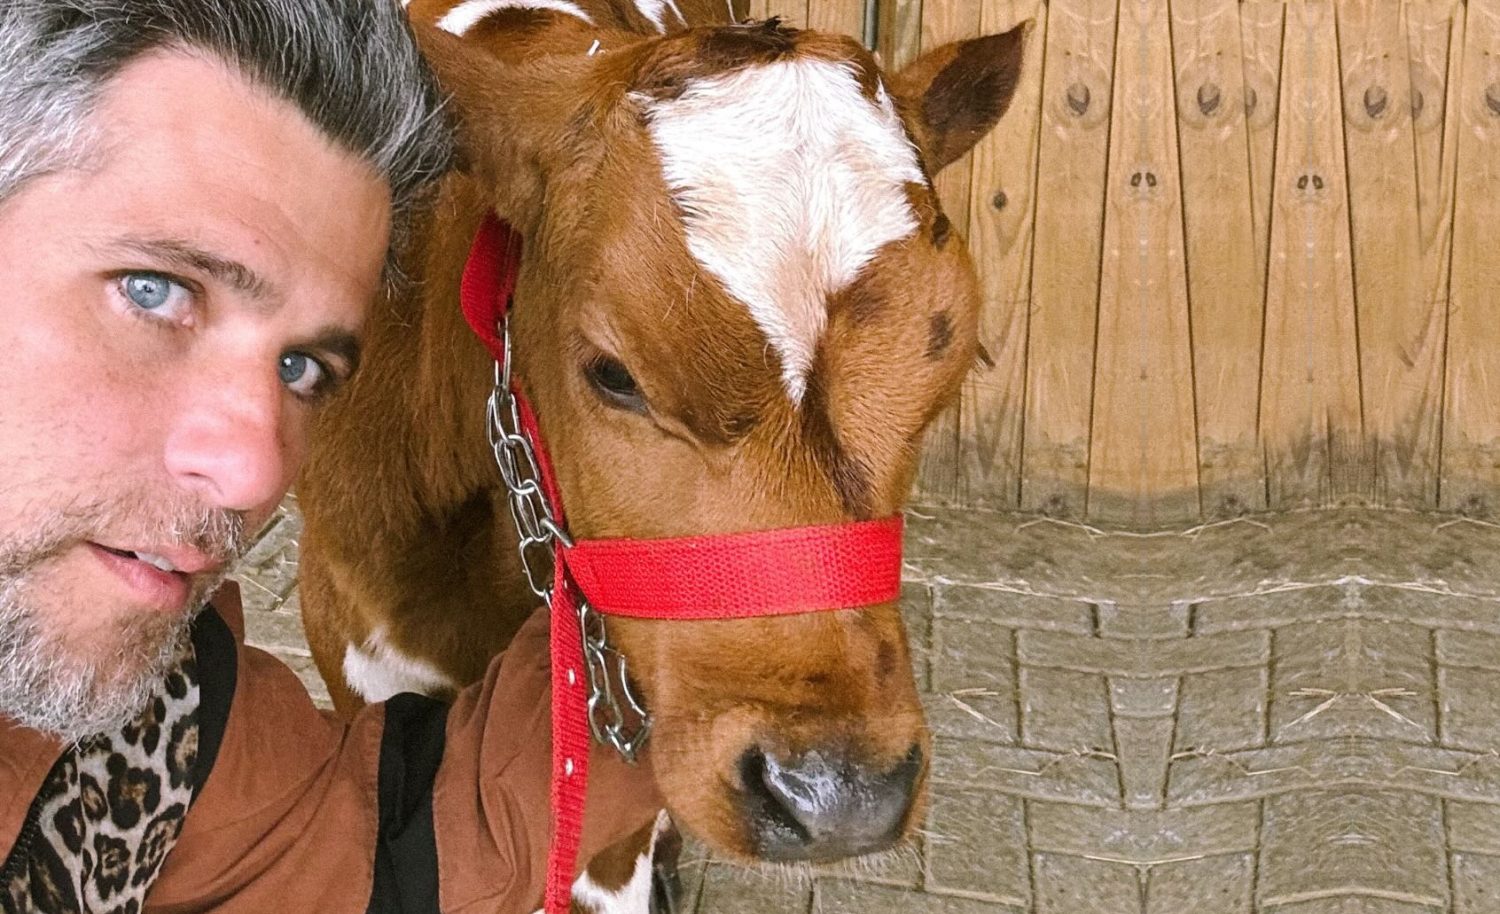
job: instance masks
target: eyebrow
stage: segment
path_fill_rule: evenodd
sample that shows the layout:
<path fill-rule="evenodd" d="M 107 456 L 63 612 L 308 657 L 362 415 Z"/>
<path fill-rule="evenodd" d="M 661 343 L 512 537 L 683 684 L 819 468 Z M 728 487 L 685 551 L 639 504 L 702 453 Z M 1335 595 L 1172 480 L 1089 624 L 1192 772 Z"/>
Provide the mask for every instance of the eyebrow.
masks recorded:
<path fill-rule="evenodd" d="M 243 263 L 207 251 L 191 243 L 179 239 L 126 237 L 118 240 L 114 245 L 124 250 L 181 269 L 195 271 L 261 302 L 269 303 L 276 298 L 274 284 Z"/>

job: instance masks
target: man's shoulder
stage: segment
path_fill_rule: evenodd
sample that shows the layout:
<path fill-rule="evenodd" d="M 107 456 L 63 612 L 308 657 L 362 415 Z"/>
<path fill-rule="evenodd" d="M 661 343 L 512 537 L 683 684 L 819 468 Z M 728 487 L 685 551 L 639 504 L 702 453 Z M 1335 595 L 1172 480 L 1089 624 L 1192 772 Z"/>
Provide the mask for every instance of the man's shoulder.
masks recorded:
<path fill-rule="evenodd" d="M 214 612 L 233 635 L 234 641 L 242 644 L 245 637 L 244 614 L 240 589 L 238 582 L 230 580 L 223 583 L 209 599 L 204 612 Z"/>

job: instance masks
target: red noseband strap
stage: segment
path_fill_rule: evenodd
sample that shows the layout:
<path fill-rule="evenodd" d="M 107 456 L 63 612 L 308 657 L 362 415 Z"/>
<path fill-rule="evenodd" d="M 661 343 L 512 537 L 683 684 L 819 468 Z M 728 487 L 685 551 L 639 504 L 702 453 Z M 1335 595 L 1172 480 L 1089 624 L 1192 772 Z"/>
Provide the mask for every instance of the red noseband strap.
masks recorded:
<path fill-rule="evenodd" d="M 582 823 L 590 733 L 581 671 L 585 668 L 578 611 L 581 599 L 604 614 L 662 620 L 707 620 L 783 615 L 870 606 L 897 601 L 900 590 L 902 518 L 898 515 L 882 520 L 731 534 L 663 539 L 576 540 L 571 546 L 556 545 L 551 620 L 553 723 L 552 841 L 549 854 L 545 909 L 548 914 L 567 914 Z M 518 277 L 521 239 L 495 217 L 487 216 L 477 233 L 463 275 L 460 296 L 464 316 L 498 362 L 506 358 L 502 327 Z M 524 435 L 532 445 L 551 512 L 560 525 L 564 520 L 561 499 L 534 411 L 514 383 L 513 388 Z"/>
<path fill-rule="evenodd" d="M 722 535 L 643 540 L 618 539 L 581 541 L 565 552 L 567 566 L 575 582 L 595 608 L 609 615 L 658 619 L 708 620 L 817 612 L 833 608 L 860 607 L 896 601 L 900 592 L 902 518 L 898 515 L 884 520 Z"/>

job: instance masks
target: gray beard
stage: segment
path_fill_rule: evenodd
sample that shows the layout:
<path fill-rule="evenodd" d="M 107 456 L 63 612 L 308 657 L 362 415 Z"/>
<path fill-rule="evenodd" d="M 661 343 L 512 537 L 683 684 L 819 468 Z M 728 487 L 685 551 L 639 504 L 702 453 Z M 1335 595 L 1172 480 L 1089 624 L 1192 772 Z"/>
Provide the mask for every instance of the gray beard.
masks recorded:
<path fill-rule="evenodd" d="M 143 517 L 151 514 L 138 502 L 128 505 L 74 507 L 48 515 L 23 543 L 0 540 L 0 714 L 19 724 L 72 743 L 117 730 L 136 718 L 163 684 L 190 636 L 191 623 L 203 600 L 217 587 L 223 577 L 196 580 L 185 612 L 176 615 L 141 614 L 95 629 L 81 645 L 68 637 L 62 625 L 49 626 L 43 612 L 27 599 L 28 584 L 50 560 L 119 516 Z M 243 519 L 233 514 L 182 506 L 154 527 L 212 554 L 233 558 L 243 551 Z M 74 607 L 86 617 L 89 607 Z M 162 541 L 153 534 L 145 542 Z"/>
<path fill-rule="evenodd" d="M 190 632 L 191 614 L 130 619 L 99 634 L 93 643 L 81 650 L 57 636 L 49 636 L 35 611 L 25 603 L 25 580 L 19 579 L 0 584 L 0 714 L 23 726 L 49 734 L 65 742 L 79 742 L 99 734 L 113 732 L 137 717 L 165 680 Z"/>

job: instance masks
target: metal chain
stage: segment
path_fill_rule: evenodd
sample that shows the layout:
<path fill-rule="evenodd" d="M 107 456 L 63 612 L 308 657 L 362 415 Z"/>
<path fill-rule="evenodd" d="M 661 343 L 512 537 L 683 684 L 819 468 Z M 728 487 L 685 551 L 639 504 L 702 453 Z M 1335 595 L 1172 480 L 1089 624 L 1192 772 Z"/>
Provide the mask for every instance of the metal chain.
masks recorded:
<path fill-rule="evenodd" d="M 509 508 L 518 534 L 520 559 L 530 590 L 551 607 L 554 599 L 552 566 L 554 543 L 570 549 L 574 543 L 555 518 L 541 484 L 542 479 L 533 444 L 524 434 L 519 404 L 511 388 L 511 342 L 507 317 L 498 326 L 503 343 L 503 360 L 496 363 L 494 385 L 487 402 L 487 430 L 494 457 L 507 490 Z M 589 727 L 595 740 L 614 748 L 627 762 L 634 762 L 651 729 L 651 717 L 630 686 L 625 657 L 608 640 L 604 616 L 590 606 L 581 593 L 577 595 L 578 620 L 582 636 Z"/>

